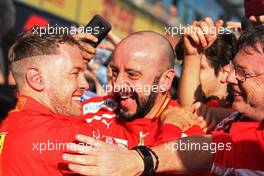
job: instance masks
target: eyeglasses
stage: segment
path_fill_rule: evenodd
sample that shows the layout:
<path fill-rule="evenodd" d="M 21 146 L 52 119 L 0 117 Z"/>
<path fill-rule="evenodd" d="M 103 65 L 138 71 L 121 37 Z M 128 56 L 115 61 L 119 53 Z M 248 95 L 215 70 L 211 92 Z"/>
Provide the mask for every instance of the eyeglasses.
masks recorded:
<path fill-rule="evenodd" d="M 231 71 L 230 69 L 231 73 L 234 69 L 236 78 L 239 82 L 245 82 L 247 78 L 251 78 L 260 76 L 264 75 L 264 73 L 262 74 L 250 74 L 245 71 L 240 67 L 234 64 L 230 61 L 230 65 Z"/>

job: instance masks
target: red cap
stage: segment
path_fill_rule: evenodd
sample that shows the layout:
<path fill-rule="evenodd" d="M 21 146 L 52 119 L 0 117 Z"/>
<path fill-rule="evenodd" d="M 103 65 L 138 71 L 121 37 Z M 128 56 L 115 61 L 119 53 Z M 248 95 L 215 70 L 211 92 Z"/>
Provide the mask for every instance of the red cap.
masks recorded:
<path fill-rule="evenodd" d="M 264 15 L 264 0 L 244 0 L 245 13 L 246 17 L 255 16 Z"/>

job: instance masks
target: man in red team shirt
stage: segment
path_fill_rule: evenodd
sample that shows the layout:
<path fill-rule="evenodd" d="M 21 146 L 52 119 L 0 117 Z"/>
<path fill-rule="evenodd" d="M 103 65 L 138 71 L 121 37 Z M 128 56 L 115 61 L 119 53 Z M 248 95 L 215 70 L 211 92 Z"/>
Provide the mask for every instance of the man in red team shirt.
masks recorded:
<path fill-rule="evenodd" d="M 68 35 L 47 35 L 40 37 L 37 32 L 29 31 L 19 36 L 16 42 L 10 50 L 9 58 L 11 63 L 12 70 L 17 86 L 19 95 L 17 105 L 15 109 L 11 111 L 1 125 L 0 130 L 1 139 L 0 152 L 2 171 L 1 175 L 61 175 L 68 172 L 61 158 L 62 152 L 67 150 L 67 143 L 72 142 L 76 133 L 81 131 L 91 136 L 93 132 L 91 127 L 85 123 L 85 119 L 72 117 L 78 117 L 82 115 L 82 107 L 79 99 L 83 92 L 88 86 L 84 76 L 85 65 L 80 51 L 78 42 Z M 89 37 L 88 39 L 95 41 L 95 37 Z"/>
<path fill-rule="evenodd" d="M 191 134 L 202 134 L 201 130 L 197 125 L 182 133 L 182 126 L 175 121 L 174 125 L 180 127 L 178 129 L 169 124 L 161 125 L 160 120 L 161 113 L 170 106 L 180 107 L 177 103 L 169 97 L 168 92 L 170 88 L 175 72 L 173 68 L 175 59 L 173 49 L 168 40 L 163 36 L 157 33 L 148 31 L 144 31 L 131 34 L 120 42 L 115 49 L 110 66 L 112 70 L 112 87 L 113 93 L 105 97 L 96 97 L 84 102 L 84 113 L 87 118 L 87 123 L 92 123 L 97 129 L 97 138 L 107 138 L 107 141 L 113 143 L 123 143 L 126 147 L 131 148 L 138 145 L 143 145 L 152 146 Z M 128 143 L 128 139 L 123 139 L 117 136 L 109 136 L 105 134 L 117 127 L 111 124 L 119 123 L 126 128 L 126 133 L 132 134 L 133 138 Z M 102 125 L 94 125 L 98 123 L 105 124 L 102 129 Z"/>
<path fill-rule="evenodd" d="M 230 66 L 231 69 L 227 78 L 227 82 L 231 84 L 235 96 L 233 105 L 233 109 L 239 111 L 232 114 L 230 118 L 225 119 L 217 126 L 216 130 L 209 135 L 198 135 L 176 140 L 173 143 L 173 147 L 166 144 L 151 148 L 158 157 L 159 162 L 157 172 L 164 172 L 194 174 L 206 171 L 210 171 L 215 175 L 240 175 L 244 176 L 253 175 L 264 175 L 264 117 L 264 74 L 263 70 L 264 64 L 264 26 L 256 26 L 246 30 L 241 36 L 238 42 L 238 46 L 239 50 Z M 86 175 L 112 175 L 116 176 L 127 175 L 140 175 L 145 168 L 142 159 L 144 157 L 130 151 L 123 151 L 114 146 L 83 136 L 79 136 L 78 140 L 91 144 L 100 143 L 100 147 L 98 151 L 91 151 L 86 150 L 82 153 L 88 154 L 80 156 L 64 154 L 65 159 L 72 162 L 69 167 L 76 172 Z M 195 50 L 200 47 L 202 43 L 206 47 L 212 40 L 211 35 L 204 35 L 208 28 L 215 27 L 213 23 L 206 21 L 196 23 L 194 27 L 200 28 L 205 33 L 193 33 L 191 37 L 193 41 L 189 47 Z M 179 145 L 184 144 L 189 146 L 194 144 L 198 148 L 186 148 L 183 150 L 172 148 Z M 102 164 L 103 161 L 111 160 L 112 164 L 108 163 Z M 166 114 L 169 116 L 174 116 L 174 114 Z M 152 159 L 156 162 L 156 156 Z M 114 157 L 118 155 L 118 160 Z"/>

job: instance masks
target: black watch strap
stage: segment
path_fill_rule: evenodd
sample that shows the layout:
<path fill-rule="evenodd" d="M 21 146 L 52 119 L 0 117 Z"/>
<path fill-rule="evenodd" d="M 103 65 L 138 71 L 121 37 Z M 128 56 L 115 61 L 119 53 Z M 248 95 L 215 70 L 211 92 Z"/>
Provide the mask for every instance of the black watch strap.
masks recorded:
<path fill-rule="evenodd" d="M 144 170 L 142 174 L 142 176 L 150 176 L 154 175 L 154 164 L 153 159 L 151 153 L 146 146 L 137 146 L 132 149 L 135 150 L 136 150 L 142 158 L 144 162 Z"/>

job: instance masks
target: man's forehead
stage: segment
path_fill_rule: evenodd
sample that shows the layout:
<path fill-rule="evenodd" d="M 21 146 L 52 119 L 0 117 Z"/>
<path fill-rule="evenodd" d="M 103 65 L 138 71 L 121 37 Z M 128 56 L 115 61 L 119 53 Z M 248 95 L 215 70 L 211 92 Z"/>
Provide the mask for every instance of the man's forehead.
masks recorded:
<path fill-rule="evenodd" d="M 118 66 L 122 66 L 127 68 L 131 68 L 138 69 L 145 68 L 149 66 L 153 63 L 153 59 L 150 58 L 153 57 L 149 54 L 145 52 L 139 51 L 138 51 L 131 53 L 127 53 L 127 54 L 123 52 L 124 53 L 116 53 L 113 58 L 113 65 Z"/>
<path fill-rule="evenodd" d="M 258 46 L 254 47 L 247 47 L 243 49 L 240 49 L 236 56 L 234 60 L 234 63 L 244 68 L 251 68 L 252 70 L 256 70 L 263 69 L 264 67 L 264 54 L 262 49 L 261 46 Z"/>
<path fill-rule="evenodd" d="M 72 58 L 76 61 L 83 61 L 81 53 L 81 51 L 78 46 L 74 45 L 62 45 L 60 48 L 60 49 L 62 56 Z"/>
<path fill-rule="evenodd" d="M 78 53 L 78 55 L 81 51 L 80 48 L 76 45 L 65 43 L 61 44 L 59 44 L 59 50 L 62 51 L 70 53 L 74 53 L 74 54 Z"/>
<path fill-rule="evenodd" d="M 118 61 L 123 61 L 123 62 L 127 61 L 145 62 L 149 62 L 149 63 L 153 62 L 158 58 L 160 53 L 156 52 L 158 51 L 148 46 L 141 46 L 143 47 L 135 46 L 129 46 L 129 47 L 122 45 L 124 46 L 119 46 L 119 47 L 115 49 L 113 61 L 114 59 L 116 63 Z"/>

